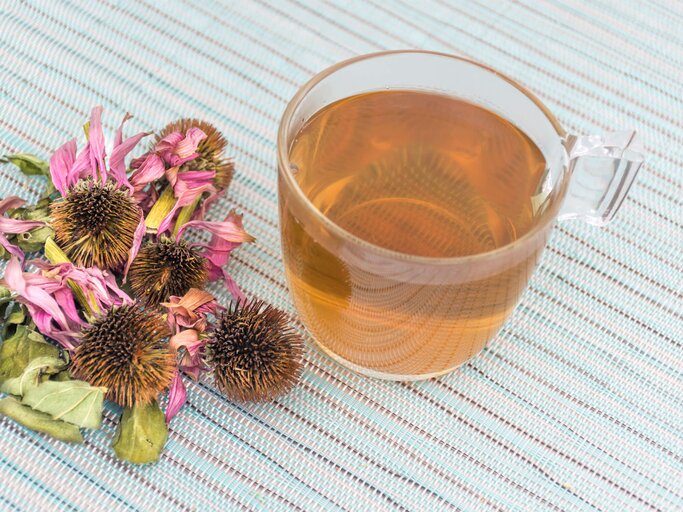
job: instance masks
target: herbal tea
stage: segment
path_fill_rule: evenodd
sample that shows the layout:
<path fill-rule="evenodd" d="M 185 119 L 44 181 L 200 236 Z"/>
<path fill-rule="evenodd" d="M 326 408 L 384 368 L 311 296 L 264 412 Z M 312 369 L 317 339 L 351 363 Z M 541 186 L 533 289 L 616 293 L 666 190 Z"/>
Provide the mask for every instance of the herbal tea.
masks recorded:
<path fill-rule="evenodd" d="M 508 316 L 533 269 L 540 247 L 532 249 L 525 259 L 483 279 L 439 279 L 438 273 L 424 276 L 377 264 L 376 254 L 400 253 L 398 261 L 412 257 L 447 258 L 470 256 L 503 247 L 528 232 L 536 220 L 533 199 L 545 169 L 545 159 L 533 142 L 512 124 L 488 110 L 452 97 L 413 91 L 381 91 L 350 97 L 323 108 L 302 127 L 290 149 L 291 170 L 304 194 L 325 217 L 357 239 L 368 243 L 359 245 L 365 253 L 345 254 L 344 248 L 326 243 L 324 235 L 300 222 L 288 208 L 287 197 L 281 198 L 283 243 L 287 275 L 297 308 L 319 344 L 334 356 L 374 374 L 389 378 L 393 375 L 423 377 L 447 372 L 478 352 Z"/>

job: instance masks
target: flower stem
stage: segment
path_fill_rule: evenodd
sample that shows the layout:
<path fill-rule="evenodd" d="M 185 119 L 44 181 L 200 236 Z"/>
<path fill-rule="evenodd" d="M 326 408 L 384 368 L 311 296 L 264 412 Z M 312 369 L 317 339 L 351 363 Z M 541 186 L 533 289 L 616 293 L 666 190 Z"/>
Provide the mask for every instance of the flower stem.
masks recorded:
<path fill-rule="evenodd" d="M 186 206 L 182 208 L 178 216 L 173 233 L 173 236 L 175 236 L 182 225 L 188 222 L 191 218 L 202 198 L 200 194 L 191 204 Z"/>
<path fill-rule="evenodd" d="M 85 316 L 88 321 L 92 321 L 96 313 L 99 313 L 100 311 L 94 299 L 90 302 L 82 288 L 72 280 L 68 279 L 67 283 L 73 293 L 75 298 L 84 309 Z M 45 257 L 54 265 L 66 263 L 71 263 L 69 258 L 50 236 L 45 241 Z"/>
<path fill-rule="evenodd" d="M 171 212 L 176 202 L 172 187 L 167 186 L 150 210 L 145 220 L 145 226 L 150 230 L 156 231 L 164 218 Z"/>

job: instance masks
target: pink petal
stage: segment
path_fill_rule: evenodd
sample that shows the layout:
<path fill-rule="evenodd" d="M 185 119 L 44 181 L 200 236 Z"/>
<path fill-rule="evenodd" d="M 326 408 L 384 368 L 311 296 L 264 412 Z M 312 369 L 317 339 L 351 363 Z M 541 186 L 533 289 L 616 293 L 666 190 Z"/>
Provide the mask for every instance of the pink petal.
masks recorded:
<path fill-rule="evenodd" d="M 242 216 L 237 214 L 232 210 L 223 222 L 207 221 L 191 221 L 183 225 L 178 231 L 176 238 L 178 241 L 185 230 L 192 227 L 202 229 L 211 233 L 217 238 L 221 239 L 226 242 L 239 243 L 252 242 L 256 240 L 244 230 L 242 223 Z"/>
<path fill-rule="evenodd" d="M 79 316 L 73 294 L 69 288 L 64 288 L 55 292 L 54 296 L 56 301 L 67 318 L 71 321 L 73 325 L 81 325 L 84 323 Z M 68 327 L 68 324 L 63 327 Z"/>
<path fill-rule="evenodd" d="M 177 174 L 173 183 L 174 193 L 178 198 L 184 191 L 202 188 L 206 190 L 216 191 L 213 186 L 213 181 L 215 177 L 215 171 L 187 171 Z"/>
<path fill-rule="evenodd" d="M 8 196 L 8 197 L 0 201 L 0 215 L 4 214 L 7 210 L 12 209 L 19 207 L 25 203 L 26 201 L 16 196 Z"/>
<path fill-rule="evenodd" d="M 101 120 L 101 115 L 103 110 L 103 106 L 97 106 L 92 109 L 91 114 L 89 132 L 90 159 L 91 170 L 95 173 L 95 177 L 98 170 L 103 184 L 107 178 L 107 171 L 105 163 L 105 142 Z"/>
<path fill-rule="evenodd" d="M 197 331 L 193 329 L 188 329 L 170 337 L 169 341 L 169 345 L 172 350 L 178 351 L 181 347 L 186 349 L 192 353 L 195 348 L 203 345 L 204 341 L 200 339 Z"/>
<path fill-rule="evenodd" d="M 110 168 L 113 178 L 119 185 L 127 187 L 132 193 L 134 189 L 128 179 L 126 174 L 125 159 L 126 155 L 138 144 L 141 139 L 150 134 L 150 132 L 141 132 L 115 145 L 109 160 Z M 119 137 L 121 133 L 117 132 L 117 137 Z"/>
<path fill-rule="evenodd" d="M 114 300 L 114 305 L 127 304 L 131 304 L 134 302 L 132 298 L 128 296 L 128 294 L 118 287 L 115 277 L 107 271 L 103 272 L 104 276 L 105 282 L 110 292 L 110 297 L 115 296 L 120 302 Z"/>
<path fill-rule="evenodd" d="M 95 181 L 97 178 L 97 170 L 91 166 L 90 158 L 91 148 L 90 142 L 88 142 L 82 151 L 78 155 L 73 165 L 70 173 L 68 177 L 67 185 L 70 187 L 77 183 L 82 178 L 86 178 L 89 174 Z"/>
<path fill-rule="evenodd" d="M 9 241 L 5 236 L 0 233 L 0 245 L 8 252 L 23 262 L 25 256 L 23 252 L 19 247 L 12 244 Z"/>
<path fill-rule="evenodd" d="M 177 369 L 170 387 L 168 404 L 166 408 L 165 415 L 166 422 L 170 423 L 171 419 L 179 412 L 187 400 L 187 392 L 180 373 Z"/>
<path fill-rule="evenodd" d="M 141 161 L 140 161 L 135 172 L 131 176 L 130 181 L 136 191 L 140 191 L 148 184 L 158 179 L 165 174 L 165 166 L 161 157 L 154 153 L 150 153 Z"/>
<path fill-rule="evenodd" d="M 207 183 L 207 185 L 194 189 L 188 189 L 183 191 L 178 197 L 175 205 L 162 221 L 157 231 L 158 234 L 161 234 L 168 230 L 178 209 L 193 203 L 196 198 L 201 196 L 204 192 L 214 190 L 213 185 Z"/>
<path fill-rule="evenodd" d="M 37 286 L 28 286 L 25 280 L 19 260 L 12 257 L 6 267 L 4 281 L 9 289 L 17 293 L 24 300 L 26 304 L 35 308 L 39 308 L 48 314 L 63 328 L 68 328 L 69 324 L 66 317 L 57 302 L 49 293 Z"/>
<path fill-rule="evenodd" d="M 226 287 L 235 300 L 242 302 L 246 300 L 246 297 L 237 284 L 227 271 L 228 270 L 222 269 L 224 280 Z"/>
<path fill-rule="evenodd" d="M 177 145 L 184 137 L 181 132 L 172 132 L 157 143 L 154 149 L 158 152 L 172 151 Z"/>
<path fill-rule="evenodd" d="M 134 234 L 133 246 L 129 249 L 128 258 L 125 267 L 123 277 L 123 282 L 125 283 L 127 278 L 127 274 L 131 265 L 133 261 L 136 257 L 138 253 L 144 237 L 146 232 L 146 228 L 144 220 L 144 215 L 141 209 L 140 212 L 140 218 L 138 226 Z"/>
<path fill-rule="evenodd" d="M 226 191 L 226 188 L 211 194 L 205 199 L 201 203 L 200 207 L 196 210 L 191 220 L 204 220 L 206 213 L 211 205 L 223 195 Z"/>
<path fill-rule="evenodd" d="M 40 221 L 35 221 L 15 219 L 3 217 L 0 217 L 0 233 L 11 234 L 15 234 L 24 233 L 33 229 L 44 226 L 46 222 Z"/>
<path fill-rule="evenodd" d="M 200 142 L 208 136 L 199 128 L 193 127 L 186 131 L 185 138 L 177 143 L 174 153 L 182 159 L 189 157 L 196 152 L 197 149 Z"/>
<path fill-rule="evenodd" d="M 66 195 L 70 182 L 70 174 L 76 158 L 76 140 L 72 139 L 60 147 L 52 156 L 50 160 L 50 173 L 53 184 L 62 196 Z"/>
<path fill-rule="evenodd" d="M 127 111 L 122 121 L 115 133 L 115 135 L 112 149 L 114 149 L 121 144 L 123 139 L 122 134 L 123 127 L 126 121 L 127 121 L 133 117 Z M 113 155 L 113 150 L 112 153 Z"/>

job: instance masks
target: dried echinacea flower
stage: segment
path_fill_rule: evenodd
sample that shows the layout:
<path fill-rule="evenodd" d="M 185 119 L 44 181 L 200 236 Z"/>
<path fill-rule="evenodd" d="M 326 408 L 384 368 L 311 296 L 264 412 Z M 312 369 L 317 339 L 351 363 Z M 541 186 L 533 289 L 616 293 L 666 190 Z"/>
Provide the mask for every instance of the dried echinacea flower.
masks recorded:
<path fill-rule="evenodd" d="M 81 342 L 75 350 L 71 371 L 74 376 L 96 386 L 108 388 L 107 398 L 125 407 L 150 403 L 157 398 L 158 394 L 169 386 L 175 373 L 175 356 L 171 351 L 165 338 L 169 335 L 168 328 L 160 312 L 142 309 L 137 303 L 113 308 L 103 317 L 81 332 Z"/>
<path fill-rule="evenodd" d="M 233 303 L 220 317 L 213 332 L 209 335 L 206 345 L 207 361 L 213 372 L 216 385 L 228 398 L 237 401 L 264 401 L 273 399 L 289 391 L 298 381 L 301 371 L 303 344 L 300 335 L 289 326 L 283 312 L 259 300 L 253 300 L 245 303 Z"/>
<path fill-rule="evenodd" d="M 129 271 L 128 280 L 136 296 L 152 306 L 168 300 L 172 296 L 182 296 L 192 288 L 203 288 L 207 279 L 206 259 L 199 252 L 196 248 L 192 247 L 184 241 L 163 237 L 158 241 L 149 243 L 141 248 Z"/>
<path fill-rule="evenodd" d="M 189 129 L 195 127 L 200 129 L 206 136 L 199 144 L 196 151 L 199 155 L 194 159 L 185 163 L 180 167 L 180 172 L 189 171 L 215 171 L 214 184 L 219 191 L 228 188 L 234 174 L 234 164 L 232 160 L 224 156 L 224 152 L 227 142 L 219 131 L 210 123 L 196 119 L 184 118 L 171 123 L 164 127 L 158 136 L 157 142 L 174 132 L 186 133 Z"/>
<path fill-rule="evenodd" d="M 130 263 L 136 254 L 145 232 L 143 213 L 138 204 L 138 200 L 132 195 L 133 187 L 126 175 L 125 157 L 147 133 L 141 132 L 124 140 L 122 130 L 125 122 L 130 116 L 125 116 L 115 135 L 110 157 L 106 159 L 105 144 L 101 119 L 102 107 L 94 107 L 87 125 L 88 145 L 77 155 L 76 139 L 66 142 L 51 157 L 49 167 L 51 180 L 62 198 L 51 204 L 51 220 L 55 234 L 55 239 L 73 263 L 86 267 L 97 266 L 104 270 Z"/>
<path fill-rule="evenodd" d="M 84 267 L 96 266 L 103 269 L 114 268 L 126 262 L 130 249 L 133 245 L 136 230 L 140 221 L 139 208 L 128 191 L 118 187 L 114 182 L 108 181 L 104 183 L 95 182 L 90 179 L 80 181 L 68 191 L 63 200 L 53 202 L 51 206 L 51 219 L 56 241 L 73 262 Z"/>

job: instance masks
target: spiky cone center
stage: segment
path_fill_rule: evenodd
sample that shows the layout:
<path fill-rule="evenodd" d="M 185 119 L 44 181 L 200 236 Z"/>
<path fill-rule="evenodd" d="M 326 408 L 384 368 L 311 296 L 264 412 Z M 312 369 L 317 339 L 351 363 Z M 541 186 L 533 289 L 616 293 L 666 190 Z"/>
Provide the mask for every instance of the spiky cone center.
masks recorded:
<path fill-rule="evenodd" d="M 66 197 L 51 204 L 51 221 L 57 243 L 73 262 L 84 267 L 96 266 L 102 269 L 112 269 L 124 263 L 133 244 L 135 231 L 140 221 L 140 210 L 128 191 L 121 189 L 113 182 L 99 183 L 88 179 L 80 181 L 68 191 Z"/>
<path fill-rule="evenodd" d="M 231 159 L 224 156 L 224 152 L 227 142 L 219 131 L 211 123 L 191 118 L 183 118 L 169 124 L 158 134 L 157 142 L 171 133 L 176 132 L 186 133 L 189 128 L 196 127 L 203 131 L 208 136 L 199 143 L 197 150 L 199 156 L 195 159 L 182 165 L 178 172 L 191 171 L 215 171 L 214 185 L 220 190 L 227 189 L 232 179 L 234 172 L 234 163 Z"/>
<path fill-rule="evenodd" d="M 192 288 L 203 289 L 207 280 L 206 259 L 195 248 L 191 247 L 184 241 L 177 241 L 163 237 L 160 241 L 149 243 L 141 248 L 136 258 L 131 265 L 128 276 L 129 283 L 135 295 L 150 305 L 156 305 L 167 300 L 172 296 L 182 296 Z"/>
<path fill-rule="evenodd" d="M 229 399 L 236 401 L 264 401 L 271 400 L 287 392 L 298 382 L 301 371 L 303 344 L 301 336 L 288 325 L 284 313 L 275 308 L 260 301 L 252 301 L 245 304 L 232 304 L 220 317 L 214 330 L 208 337 L 206 347 L 208 364 L 213 370 L 215 384 Z"/>
<path fill-rule="evenodd" d="M 175 357 L 170 350 L 166 338 L 169 334 L 167 325 L 162 316 L 156 311 L 142 309 L 138 304 L 112 308 L 107 314 L 81 333 L 81 342 L 76 349 L 72 365 L 72 375 L 95 386 L 103 386 L 108 389 L 107 398 L 124 407 L 146 404 L 157 398 L 158 394 L 169 386 L 175 371 Z"/>

